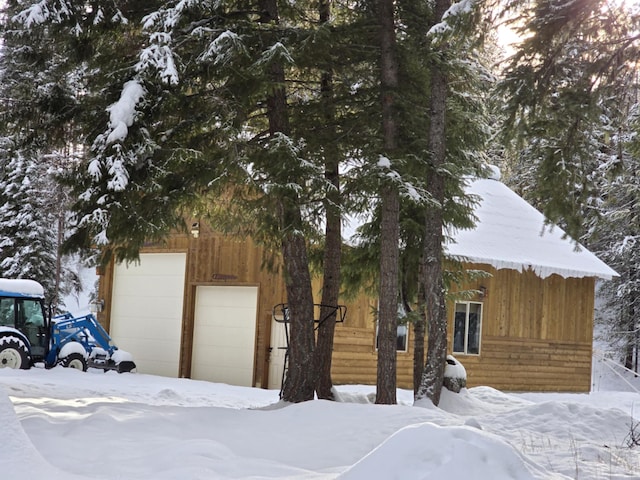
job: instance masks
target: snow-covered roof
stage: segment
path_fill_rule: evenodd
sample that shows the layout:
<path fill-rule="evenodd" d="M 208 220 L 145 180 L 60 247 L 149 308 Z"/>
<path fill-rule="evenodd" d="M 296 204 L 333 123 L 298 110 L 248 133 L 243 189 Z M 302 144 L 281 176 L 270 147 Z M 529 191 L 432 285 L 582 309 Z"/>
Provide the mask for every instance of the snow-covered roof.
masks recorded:
<path fill-rule="evenodd" d="M 584 247 L 565 236 L 565 232 L 557 226 L 545 225 L 545 216 L 497 179 L 469 179 L 466 191 L 479 197 L 479 204 L 473 209 L 477 220 L 475 228 L 467 230 L 456 230 L 450 233 L 454 243 L 447 243 L 446 250 L 448 254 L 466 261 L 491 265 L 497 269 L 514 269 L 521 272 L 530 269 L 543 279 L 555 273 L 563 277 L 596 277 L 604 279 L 610 279 L 618 274 Z"/>
<path fill-rule="evenodd" d="M 34 280 L 22 279 L 12 279 L 0 278 L 0 295 L 11 296 L 37 297 L 42 298 L 44 297 L 44 290 L 41 284 Z"/>

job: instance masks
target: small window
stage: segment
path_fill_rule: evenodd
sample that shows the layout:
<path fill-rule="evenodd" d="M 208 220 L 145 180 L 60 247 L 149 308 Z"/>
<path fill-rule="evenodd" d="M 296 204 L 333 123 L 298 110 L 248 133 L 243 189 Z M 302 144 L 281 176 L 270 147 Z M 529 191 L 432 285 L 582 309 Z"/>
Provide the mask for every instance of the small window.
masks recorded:
<path fill-rule="evenodd" d="M 397 327 L 397 351 L 402 351 L 406 352 L 408 349 L 408 324 L 399 324 Z"/>
<path fill-rule="evenodd" d="M 406 352 L 408 351 L 408 325 L 399 323 L 397 327 L 397 338 L 396 349 L 397 351 Z M 378 328 L 376 322 L 376 351 L 378 348 Z"/>
<path fill-rule="evenodd" d="M 480 341 L 482 314 L 482 303 L 470 302 L 455 303 L 454 331 L 453 348 L 454 353 L 477 355 L 480 353 Z"/>

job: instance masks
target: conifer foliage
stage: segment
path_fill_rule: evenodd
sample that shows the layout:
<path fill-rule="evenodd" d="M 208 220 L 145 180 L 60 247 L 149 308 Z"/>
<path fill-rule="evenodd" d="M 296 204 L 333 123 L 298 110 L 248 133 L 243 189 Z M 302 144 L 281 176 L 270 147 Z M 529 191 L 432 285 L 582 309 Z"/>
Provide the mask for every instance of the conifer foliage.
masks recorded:
<path fill-rule="evenodd" d="M 14 157 L 11 151 L 5 150 L 0 160 L 0 223 L 0 276 L 8 278 L 27 278 L 40 280 L 47 292 L 55 292 L 55 281 L 57 249 L 56 238 L 57 219 L 52 205 L 47 205 L 47 198 L 53 183 L 42 168 L 38 168 L 38 159 L 26 159 L 16 152 Z"/>
<path fill-rule="evenodd" d="M 47 36 L 39 32 L 30 37 L 15 26 L 14 17 L 25 6 L 18 2 L 7 2 L 3 12 L 2 27 L 3 39 L 0 58 L 0 95 L 3 111 L 0 120 L 0 265 L 0 275 L 4 277 L 36 279 L 43 284 L 49 304 L 57 311 L 63 297 L 78 285 L 76 274 L 65 268 L 59 248 L 64 236 L 69 204 L 66 190 L 58 183 L 57 178 L 64 166 L 60 159 L 72 157 L 69 143 L 71 129 L 68 122 L 77 105 L 72 90 L 74 83 L 73 75 L 63 64 L 62 58 L 45 40 Z"/>

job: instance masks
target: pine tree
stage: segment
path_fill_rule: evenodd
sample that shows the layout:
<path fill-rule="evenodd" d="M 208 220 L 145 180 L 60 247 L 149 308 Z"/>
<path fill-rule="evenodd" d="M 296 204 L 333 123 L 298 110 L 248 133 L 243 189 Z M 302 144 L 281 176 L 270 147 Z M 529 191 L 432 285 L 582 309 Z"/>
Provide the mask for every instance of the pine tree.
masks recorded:
<path fill-rule="evenodd" d="M 640 278 L 637 267 L 640 260 L 640 184 L 638 179 L 640 171 L 640 149 L 634 132 L 640 127 L 638 116 L 638 87 L 635 77 L 629 77 L 626 86 L 609 106 L 610 115 L 604 117 L 601 131 L 602 143 L 599 168 L 593 173 L 600 194 L 594 206 L 595 214 L 588 216 L 589 228 L 583 239 L 604 260 L 621 275 L 602 284 L 597 291 L 604 307 L 596 313 L 596 323 L 602 325 L 604 338 L 621 363 L 637 372 L 640 347 L 640 325 L 637 313 L 640 306 Z"/>
<path fill-rule="evenodd" d="M 603 296 L 611 331 L 619 332 L 624 341 L 619 347 L 624 352 L 622 360 L 629 366 L 637 348 L 636 300 L 637 294 L 635 246 L 637 189 L 636 182 L 637 164 L 633 141 L 640 125 L 633 121 L 637 100 L 637 74 L 635 65 L 640 57 L 640 40 L 637 34 L 640 12 L 637 6 L 624 3 L 593 2 L 535 2 L 521 17 L 522 32 L 528 34 L 508 67 L 503 85 L 508 99 L 508 131 L 516 139 L 509 179 L 526 198 L 544 211 L 550 221 L 560 224 L 574 239 L 579 239 L 619 272 L 621 277 L 603 285 L 599 292 Z"/>
<path fill-rule="evenodd" d="M 0 89 L 4 109 L 0 124 L 2 136 L 1 159 L 2 167 L 2 220 L 0 228 L 2 239 L 2 275 L 22 278 L 33 278 L 44 285 L 48 301 L 56 312 L 63 297 L 77 286 L 73 271 L 67 268 L 59 250 L 64 234 L 64 222 L 68 213 L 65 189 L 58 184 L 57 178 L 60 168 L 56 163 L 61 157 L 70 158 L 66 145 L 71 129 L 68 122 L 76 105 L 72 91 L 74 84 L 73 77 L 62 65 L 61 57 L 50 49 L 41 31 L 30 37 L 16 27 L 13 16 L 21 11 L 21 2 L 7 2 L 3 11 L 2 29 L 3 33 L 2 54 L 0 58 Z"/>
<path fill-rule="evenodd" d="M 56 245 L 56 218 L 47 202 L 51 180 L 44 169 L 38 166 L 38 158 L 30 160 L 9 149 L 4 149 L 0 158 L 0 230 L 0 276 L 10 278 L 26 278 L 40 281 L 48 295 L 47 301 L 54 306 L 60 301 L 59 292 L 55 289 L 57 252 Z"/>
<path fill-rule="evenodd" d="M 342 157 L 339 149 L 330 141 L 324 149 L 325 179 L 328 185 L 323 204 L 326 222 L 322 266 L 322 292 L 317 330 L 316 347 L 314 353 L 315 391 L 319 399 L 334 400 L 333 385 L 331 375 L 332 355 L 340 289 L 342 237 L 341 233 L 342 215 L 341 207 L 342 203 L 340 187 L 340 165 Z M 335 123 L 337 111 L 335 106 L 333 58 L 320 67 L 320 99 L 323 113 L 322 118 L 330 135 L 335 137 L 336 133 Z M 318 5 L 318 16 L 321 28 L 328 25 L 332 17 L 332 3 L 328 0 L 321 0 Z"/>
<path fill-rule="evenodd" d="M 599 150 L 597 135 L 609 100 L 618 94 L 620 80 L 627 77 L 640 55 L 640 43 L 637 37 L 638 11 L 608 2 L 561 2 L 541 1 L 525 5 L 520 19 L 520 33 L 524 39 L 507 66 L 502 87 L 506 100 L 506 131 L 516 156 L 529 173 L 523 183 L 527 187 L 526 198 L 541 207 L 551 222 L 561 224 L 573 238 L 580 238 L 585 228 L 583 222 L 591 199 L 597 196 L 592 173 L 598 166 L 593 154 Z"/>
<path fill-rule="evenodd" d="M 380 189 L 380 277 L 378 327 L 378 351 L 376 404 L 396 404 L 396 345 L 399 259 L 399 195 L 396 185 L 390 182 L 382 182 Z M 378 14 L 380 42 L 380 75 L 382 114 L 382 152 L 379 164 L 384 167 L 391 166 L 398 149 L 398 138 L 397 91 L 399 84 L 398 74 L 399 64 L 397 49 L 394 4 L 391 0 L 380 0 L 378 4 Z"/>

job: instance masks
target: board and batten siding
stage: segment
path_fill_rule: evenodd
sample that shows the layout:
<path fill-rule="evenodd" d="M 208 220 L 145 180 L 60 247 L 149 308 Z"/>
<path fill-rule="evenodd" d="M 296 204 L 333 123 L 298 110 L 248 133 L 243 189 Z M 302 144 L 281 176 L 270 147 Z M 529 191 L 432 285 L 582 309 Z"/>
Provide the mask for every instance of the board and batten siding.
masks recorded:
<path fill-rule="evenodd" d="M 485 385 L 508 391 L 568 391 L 583 392 L 590 391 L 595 278 L 565 278 L 555 275 L 542 279 L 530 271 L 521 273 L 510 269 L 497 270 L 491 266 L 467 264 L 466 268 L 486 271 L 492 275 L 461 287 L 461 289 L 477 289 L 481 286 L 486 288 L 486 297 L 475 296 L 471 301 L 483 303 L 480 355 L 455 354 L 467 370 L 469 386 Z M 375 325 L 372 320 L 355 319 L 348 314 L 345 325 L 336 330 L 332 375 L 335 383 L 356 383 L 375 384 L 377 355 L 375 348 Z M 409 334 L 409 348 L 407 352 L 398 352 L 397 377 L 399 388 L 412 388 L 413 352 L 413 330 Z M 448 304 L 449 352 L 453 335 L 453 301 Z"/>

